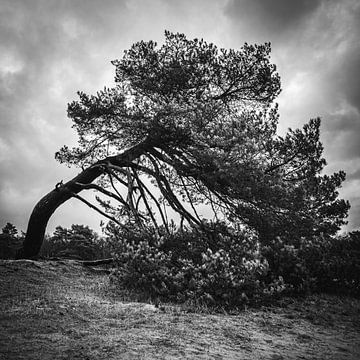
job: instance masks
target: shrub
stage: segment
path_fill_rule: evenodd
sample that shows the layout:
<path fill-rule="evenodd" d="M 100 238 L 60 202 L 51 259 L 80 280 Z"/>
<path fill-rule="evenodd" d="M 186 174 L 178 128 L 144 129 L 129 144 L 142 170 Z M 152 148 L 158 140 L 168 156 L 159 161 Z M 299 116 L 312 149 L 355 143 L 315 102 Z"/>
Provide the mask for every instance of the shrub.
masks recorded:
<path fill-rule="evenodd" d="M 302 238 L 291 244 L 278 237 L 262 248 L 262 254 L 268 260 L 270 270 L 268 274 L 269 278 L 275 278 L 282 277 L 287 285 L 287 289 L 294 293 L 301 293 L 313 291 L 322 292 L 340 293 L 358 296 L 360 295 L 360 232 L 354 232 L 349 234 L 331 237 L 323 235 L 308 239 Z"/>
<path fill-rule="evenodd" d="M 152 296 L 178 302 L 193 301 L 226 307 L 241 305 L 249 301 L 256 302 L 266 297 L 275 295 L 284 290 L 284 285 L 281 279 L 273 279 L 270 283 L 265 281 L 268 270 L 267 260 L 258 253 L 256 237 L 252 234 L 243 230 L 229 228 L 222 223 L 205 223 L 203 231 L 191 230 L 176 231 L 171 234 L 157 233 L 153 228 L 142 230 L 135 228 L 128 232 L 113 228 L 110 237 L 110 241 L 116 244 L 115 252 L 117 263 L 116 279 L 124 286 L 144 292 Z"/>
<path fill-rule="evenodd" d="M 324 243 L 321 249 L 321 260 L 318 267 L 313 270 L 317 277 L 317 286 L 319 291 L 323 291 L 330 292 L 347 294 L 351 295 L 360 296 L 360 232 L 356 231 L 345 235 L 335 237 Z"/>

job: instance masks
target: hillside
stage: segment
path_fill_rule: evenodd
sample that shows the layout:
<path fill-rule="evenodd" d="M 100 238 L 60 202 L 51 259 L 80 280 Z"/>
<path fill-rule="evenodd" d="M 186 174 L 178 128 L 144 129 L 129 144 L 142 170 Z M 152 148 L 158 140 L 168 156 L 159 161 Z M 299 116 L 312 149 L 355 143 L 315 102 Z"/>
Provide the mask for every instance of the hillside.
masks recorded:
<path fill-rule="evenodd" d="M 236 314 L 215 314 L 191 313 L 177 306 L 156 306 L 144 303 L 131 302 L 126 292 L 113 289 L 106 274 L 92 269 L 87 269 L 75 261 L 22 261 L 0 260 L 0 360 L 42 359 L 188 359 L 360 359 L 360 300 L 325 295 L 296 300 L 288 299 L 280 306 L 246 310 Z"/>

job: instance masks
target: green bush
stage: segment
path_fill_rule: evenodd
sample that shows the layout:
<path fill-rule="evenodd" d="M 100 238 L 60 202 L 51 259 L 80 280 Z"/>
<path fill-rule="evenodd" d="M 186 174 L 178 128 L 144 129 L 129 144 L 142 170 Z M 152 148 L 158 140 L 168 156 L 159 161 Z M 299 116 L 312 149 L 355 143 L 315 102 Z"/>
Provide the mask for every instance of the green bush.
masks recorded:
<path fill-rule="evenodd" d="M 168 300 L 180 302 L 193 301 L 226 307 L 241 305 L 250 301 L 254 303 L 266 297 L 276 295 L 285 289 L 282 279 L 274 279 L 270 282 L 265 282 L 268 271 L 268 262 L 258 253 L 256 237 L 247 231 L 231 229 L 221 223 L 207 223 L 202 231 L 192 230 L 176 231 L 172 234 L 158 233 L 153 229 L 142 230 L 135 228 L 130 231 L 122 231 L 118 228 L 110 234 L 111 241 L 116 245 L 115 252 L 117 263 L 116 279 L 124 286 L 141 291 L 153 296 Z"/>
<path fill-rule="evenodd" d="M 8 222 L 2 229 L 0 236 L 0 259 L 14 259 L 17 251 L 21 246 L 23 239 L 23 235 L 18 235 L 18 231 L 14 225 Z"/>
<path fill-rule="evenodd" d="M 346 235 L 338 236 L 323 243 L 323 245 L 319 254 L 321 258 L 319 265 L 312 270 L 317 277 L 317 290 L 322 291 L 360 296 L 360 232 L 353 232 Z"/>
<path fill-rule="evenodd" d="M 287 285 L 287 289 L 292 291 L 292 293 L 317 292 L 322 292 L 339 293 L 357 296 L 360 295 L 360 232 L 354 232 L 346 235 L 330 237 L 320 236 L 308 239 L 302 238 L 291 244 L 278 237 L 262 248 L 262 254 L 268 261 L 270 270 L 268 274 L 269 278 L 277 278 L 281 276 Z"/>

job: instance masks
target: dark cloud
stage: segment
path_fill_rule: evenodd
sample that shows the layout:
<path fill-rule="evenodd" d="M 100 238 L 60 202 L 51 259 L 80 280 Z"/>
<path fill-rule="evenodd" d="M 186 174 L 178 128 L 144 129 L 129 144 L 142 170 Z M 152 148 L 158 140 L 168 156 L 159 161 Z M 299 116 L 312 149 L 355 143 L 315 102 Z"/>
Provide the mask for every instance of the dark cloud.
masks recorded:
<path fill-rule="evenodd" d="M 323 122 L 323 133 L 325 149 L 332 161 L 342 162 L 356 159 L 360 159 L 360 112 L 354 107 L 350 106 L 346 103 L 342 103 L 343 108 L 332 114 L 327 115 Z"/>
<path fill-rule="evenodd" d="M 235 22 L 246 22 L 250 25 L 253 32 L 266 32 L 268 37 L 275 34 L 278 36 L 282 32 L 295 27 L 321 4 L 321 0 L 299 0 L 295 1 L 283 0 L 230 0 L 225 9 L 225 13 Z"/>
<path fill-rule="evenodd" d="M 360 59 L 360 40 L 357 43 L 353 43 L 350 48 L 342 62 L 339 65 L 337 74 L 335 77 L 335 81 L 337 81 L 336 87 L 337 87 L 340 96 L 343 96 L 346 101 L 351 105 L 355 107 L 360 111 L 360 83 L 359 79 Z M 358 33 L 359 39 L 360 39 L 360 31 Z M 359 18 L 359 24 L 360 22 L 360 16 Z"/>
<path fill-rule="evenodd" d="M 357 180 L 360 179 L 360 164 L 358 169 L 353 169 L 353 171 L 351 172 L 347 172 L 346 180 L 347 179 L 349 181 L 353 180 Z"/>
<path fill-rule="evenodd" d="M 353 129 L 353 131 L 345 132 L 333 133 L 331 138 L 327 143 L 330 150 L 331 156 L 331 161 L 339 161 L 340 163 L 344 161 L 355 160 L 355 159 L 360 160 L 360 148 L 359 133 L 355 133 Z"/>
<path fill-rule="evenodd" d="M 354 107 L 350 107 L 344 104 L 344 108 L 332 114 L 327 116 L 326 122 L 327 122 L 326 126 L 326 130 L 329 134 L 337 134 L 343 132 L 347 132 L 360 133 L 360 112 Z"/>

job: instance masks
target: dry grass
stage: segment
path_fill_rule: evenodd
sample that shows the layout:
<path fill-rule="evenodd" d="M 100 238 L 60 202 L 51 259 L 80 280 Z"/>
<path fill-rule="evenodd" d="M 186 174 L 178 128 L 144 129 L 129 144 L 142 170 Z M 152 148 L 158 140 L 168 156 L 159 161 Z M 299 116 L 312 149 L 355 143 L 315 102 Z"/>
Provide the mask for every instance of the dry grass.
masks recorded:
<path fill-rule="evenodd" d="M 360 359 L 360 300 L 327 296 L 315 296 L 301 300 L 286 299 L 281 306 L 258 309 L 249 309 L 234 315 L 191 313 L 182 307 L 169 305 L 155 306 L 151 304 L 134 302 L 134 297 L 126 291 L 114 291 L 106 275 L 82 268 L 76 261 L 52 262 L 16 261 L 0 261 L 0 359 L 89 359 L 290 359 Z"/>

